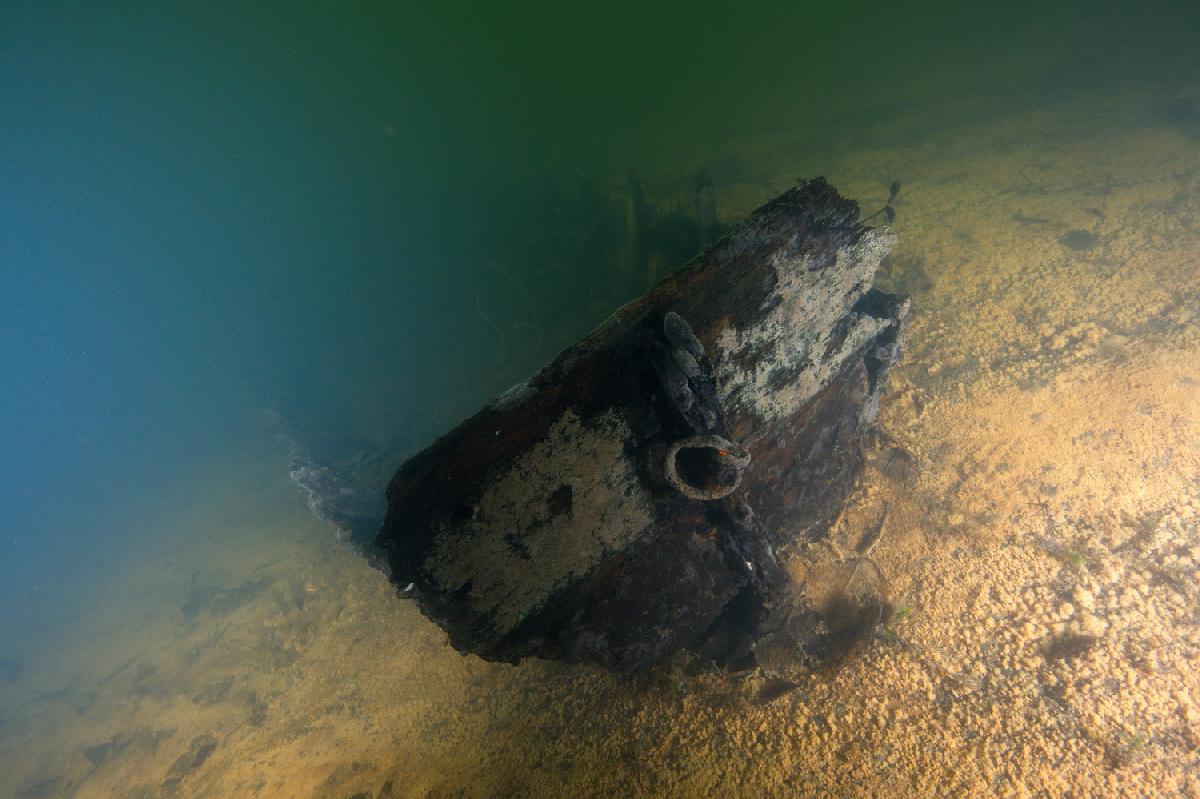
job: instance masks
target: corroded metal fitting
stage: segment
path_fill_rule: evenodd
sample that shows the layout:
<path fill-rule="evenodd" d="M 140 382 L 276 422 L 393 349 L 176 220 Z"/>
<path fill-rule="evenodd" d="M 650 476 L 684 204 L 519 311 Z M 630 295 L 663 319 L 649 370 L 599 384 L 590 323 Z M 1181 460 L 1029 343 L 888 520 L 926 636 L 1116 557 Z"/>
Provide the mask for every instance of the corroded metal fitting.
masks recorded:
<path fill-rule="evenodd" d="M 664 459 L 663 470 L 667 482 L 684 496 L 697 500 L 707 501 L 720 499 L 729 495 L 740 486 L 743 470 L 749 465 L 751 458 L 749 451 L 742 445 L 715 434 L 694 435 L 677 441 L 669 448 Z M 700 487 L 689 484 L 679 475 L 677 457 L 683 449 L 710 449 L 719 464 L 736 469 L 736 475 L 731 483 L 712 487 Z"/>

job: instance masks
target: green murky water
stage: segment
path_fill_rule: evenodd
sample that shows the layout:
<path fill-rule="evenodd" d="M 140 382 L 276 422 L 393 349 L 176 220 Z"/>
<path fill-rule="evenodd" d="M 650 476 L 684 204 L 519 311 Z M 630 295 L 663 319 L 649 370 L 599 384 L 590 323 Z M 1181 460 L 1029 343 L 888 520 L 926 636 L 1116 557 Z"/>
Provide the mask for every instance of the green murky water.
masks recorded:
<path fill-rule="evenodd" d="M 1124 795 L 1196 790 L 1195 589 L 1198 408 L 1194 399 L 1200 170 L 1200 13 L 1194 3 L 945 3 L 753 8 L 722 4 L 304 6 L 171 8 L 15 3 L 0 12 L 0 795 L 12 796 L 985 795 Z M 910 347 L 883 424 L 907 441 L 922 469 L 881 558 L 908 613 L 846 676 L 824 675 L 764 706 L 724 678 L 628 685 L 596 670 L 495 666 L 449 651 L 440 634 L 307 510 L 286 477 L 289 450 L 382 478 L 400 461 L 581 336 L 704 244 L 711 216 L 728 225 L 798 180 L 819 174 L 871 209 L 902 179 L 895 226 L 901 242 L 880 279 L 915 295 Z M 649 232 L 641 251 L 629 249 L 628 208 L 638 201 Z M 1098 642 L 1075 658 L 1044 657 L 1083 637 Z"/>

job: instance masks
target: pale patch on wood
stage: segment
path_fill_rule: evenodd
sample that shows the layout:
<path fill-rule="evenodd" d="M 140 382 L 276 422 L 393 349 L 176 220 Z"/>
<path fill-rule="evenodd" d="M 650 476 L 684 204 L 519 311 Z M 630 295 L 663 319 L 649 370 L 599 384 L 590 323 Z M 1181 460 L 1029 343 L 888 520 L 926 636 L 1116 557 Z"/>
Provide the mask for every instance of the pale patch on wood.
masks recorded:
<path fill-rule="evenodd" d="M 761 321 L 749 329 L 724 328 L 717 339 L 715 358 L 723 405 L 732 413 L 749 412 L 765 423 L 791 415 L 829 383 L 851 355 L 893 322 L 864 314 L 849 314 L 851 307 L 869 290 L 880 261 L 895 243 L 895 236 L 886 227 L 867 230 L 853 245 L 838 250 L 835 264 L 821 270 L 810 270 L 808 260 L 778 255 L 772 265 L 777 274 L 776 288 L 764 297 L 760 307 L 766 312 Z M 848 314 L 852 324 L 835 352 L 823 355 L 829 337 Z M 775 375 L 789 375 L 782 381 Z"/>
<path fill-rule="evenodd" d="M 437 543 L 424 565 L 442 592 L 451 593 L 470 583 L 469 604 L 473 611 L 491 615 L 493 628 L 500 633 L 508 632 L 530 612 L 541 607 L 553 594 L 592 569 L 608 553 L 619 550 L 641 535 L 652 523 L 650 498 L 638 481 L 633 463 L 621 453 L 632 433 L 623 419 L 611 410 L 585 426 L 574 412 L 568 411 L 548 430 L 546 437 L 506 467 L 504 472 L 487 482 L 488 487 L 473 510 L 473 517 L 455 533 L 440 529 L 434 539 Z"/>

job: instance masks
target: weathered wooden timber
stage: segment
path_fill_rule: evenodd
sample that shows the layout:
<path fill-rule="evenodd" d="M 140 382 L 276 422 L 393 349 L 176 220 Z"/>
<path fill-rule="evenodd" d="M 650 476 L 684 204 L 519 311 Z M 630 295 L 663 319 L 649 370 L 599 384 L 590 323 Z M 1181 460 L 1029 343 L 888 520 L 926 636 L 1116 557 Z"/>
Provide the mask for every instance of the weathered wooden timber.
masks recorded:
<path fill-rule="evenodd" d="M 514 661 L 525 656 L 594 661 L 621 670 L 641 668 L 687 646 L 722 664 L 752 663 L 755 640 L 780 626 L 794 590 L 774 554 L 802 534 L 819 536 L 840 511 L 861 464 L 861 439 L 876 417 L 888 370 L 897 358 L 908 299 L 872 288 L 876 268 L 895 240 L 889 229 L 862 225 L 858 207 L 819 178 L 799 185 L 763 206 L 702 255 L 614 314 L 596 331 L 402 465 L 388 486 L 388 513 L 378 538 L 397 586 L 412 584 L 420 608 L 446 630 L 454 647 L 492 659 Z"/>

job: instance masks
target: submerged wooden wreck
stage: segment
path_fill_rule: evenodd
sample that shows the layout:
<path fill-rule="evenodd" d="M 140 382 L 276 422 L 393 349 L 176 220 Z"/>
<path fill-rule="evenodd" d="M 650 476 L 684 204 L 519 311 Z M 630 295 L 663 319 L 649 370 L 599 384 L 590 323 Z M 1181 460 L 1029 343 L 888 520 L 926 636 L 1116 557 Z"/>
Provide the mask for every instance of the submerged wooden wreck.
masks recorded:
<path fill-rule="evenodd" d="M 796 620 L 796 589 L 775 559 L 801 532 L 818 536 L 840 512 L 861 463 L 861 439 L 875 420 L 888 372 L 898 355 L 908 300 L 873 289 L 874 273 L 895 239 L 886 228 L 863 225 L 857 204 L 843 198 L 822 178 L 800 184 L 753 213 L 699 257 L 617 312 L 600 328 L 401 466 L 387 488 L 388 512 L 378 538 L 397 586 L 412 585 L 419 607 L 446 630 L 454 647 L 492 659 L 513 661 L 527 656 L 597 662 L 622 671 L 643 668 L 684 647 L 724 665 L 751 665 L 757 640 Z M 819 613 L 800 616 L 819 628 Z"/>

